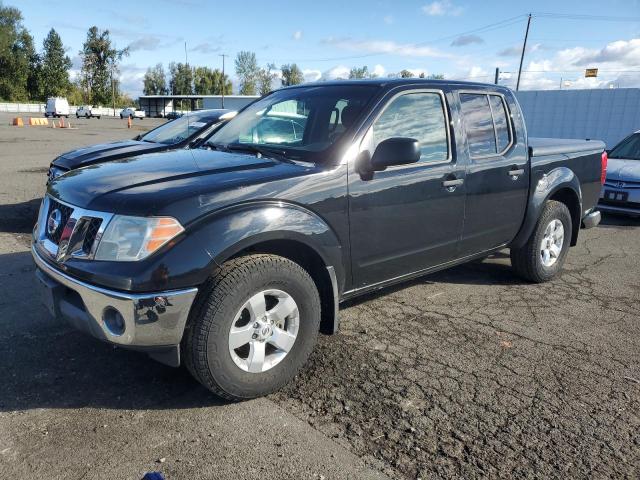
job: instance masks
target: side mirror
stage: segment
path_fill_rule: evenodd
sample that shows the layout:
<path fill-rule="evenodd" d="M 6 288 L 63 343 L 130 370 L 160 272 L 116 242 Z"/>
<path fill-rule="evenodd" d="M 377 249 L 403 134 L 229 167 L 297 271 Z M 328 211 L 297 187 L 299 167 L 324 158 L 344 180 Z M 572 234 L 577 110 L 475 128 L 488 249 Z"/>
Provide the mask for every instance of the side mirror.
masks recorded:
<path fill-rule="evenodd" d="M 421 154 L 420 146 L 418 140 L 412 138 L 400 137 L 393 137 L 385 140 L 380 143 L 375 150 L 370 162 L 371 169 L 374 171 L 380 171 L 384 170 L 389 166 L 409 164 L 418 162 L 420 158 Z"/>

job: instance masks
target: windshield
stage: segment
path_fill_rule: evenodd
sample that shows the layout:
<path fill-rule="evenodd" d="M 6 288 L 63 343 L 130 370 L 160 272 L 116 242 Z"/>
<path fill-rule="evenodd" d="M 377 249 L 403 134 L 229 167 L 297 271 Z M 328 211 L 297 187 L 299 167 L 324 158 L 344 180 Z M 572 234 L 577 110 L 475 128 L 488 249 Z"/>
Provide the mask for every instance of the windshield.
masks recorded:
<path fill-rule="evenodd" d="M 242 111 L 231 121 L 211 136 L 206 145 L 215 148 L 238 148 L 245 147 L 249 150 L 274 148 L 285 156 L 303 160 L 311 160 L 314 154 L 325 150 L 339 140 L 355 122 L 378 88 L 370 85 L 325 86 L 294 87 L 277 91 L 255 102 Z"/>
<path fill-rule="evenodd" d="M 148 142 L 170 145 L 176 144 L 189 138 L 211 123 L 211 114 L 191 114 L 185 115 L 175 120 L 166 123 L 142 136 L 141 140 Z"/>
<path fill-rule="evenodd" d="M 635 133 L 624 140 L 613 148 L 609 154 L 609 158 L 627 159 L 634 160 L 640 160 L 640 133 Z"/>

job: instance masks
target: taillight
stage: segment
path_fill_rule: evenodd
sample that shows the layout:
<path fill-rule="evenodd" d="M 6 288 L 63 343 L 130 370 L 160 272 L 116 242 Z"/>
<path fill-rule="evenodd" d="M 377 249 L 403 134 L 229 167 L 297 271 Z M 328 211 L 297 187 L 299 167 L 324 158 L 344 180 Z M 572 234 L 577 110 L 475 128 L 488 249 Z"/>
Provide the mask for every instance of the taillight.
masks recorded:
<path fill-rule="evenodd" d="M 608 155 L 606 151 L 604 151 L 601 156 L 601 184 L 604 185 L 606 178 L 608 159 Z"/>

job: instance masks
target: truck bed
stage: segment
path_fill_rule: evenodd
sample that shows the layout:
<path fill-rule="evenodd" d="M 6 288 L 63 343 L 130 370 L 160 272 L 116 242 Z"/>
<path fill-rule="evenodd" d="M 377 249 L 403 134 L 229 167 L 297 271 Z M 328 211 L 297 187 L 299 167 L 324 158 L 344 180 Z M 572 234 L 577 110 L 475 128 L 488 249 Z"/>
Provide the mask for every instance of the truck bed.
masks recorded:
<path fill-rule="evenodd" d="M 529 153 L 531 157 L 536 157 L 549 155 L 566 154 L 572 154 L 597 150 L 604 150 L 605 146 L 604 142 L 597 140 L 565 139 L 546 138 L 536 137 L 528 137 Z"/>

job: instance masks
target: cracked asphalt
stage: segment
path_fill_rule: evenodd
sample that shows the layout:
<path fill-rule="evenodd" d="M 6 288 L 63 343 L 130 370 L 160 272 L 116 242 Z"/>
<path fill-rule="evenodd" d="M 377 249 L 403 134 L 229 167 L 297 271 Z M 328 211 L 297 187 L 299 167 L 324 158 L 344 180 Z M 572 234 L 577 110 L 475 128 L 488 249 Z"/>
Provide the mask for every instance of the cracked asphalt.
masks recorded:
<path fill-rule="evenodd" d="M 0 117 L 0 134 L 0 320 L 0 478 L 139 478 L 145 470 L 162 470 L 169 479 L 206 478 L 420 478 L 640 478 L 640 220 L 607 216 L 599 228 L 582 232 L 578 245 L 570 250 L 563 275 L 550 283 L 531 286 L 512 274 L 506 251 L 485 260 L 444 271 L 342 305 L 341 330 L 337 336 L 322 336 L 307 368 L 284 390 L 265 399 L 237 404 L 224 404 L 204 390 L 181 369 L 166 368 L 136 353 L 107 346 L 52 321 L 31 294 L 34 285 L 33 266 L 28 253 L 28 230 L 42 191 L 45 167 L 53 156 L 80 144 L 133 136 L 116 121 L 81 124 L 65 138 L 37 129 L 14 130 Z"/>

